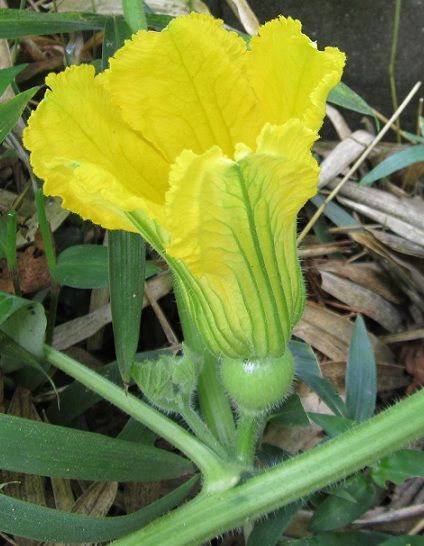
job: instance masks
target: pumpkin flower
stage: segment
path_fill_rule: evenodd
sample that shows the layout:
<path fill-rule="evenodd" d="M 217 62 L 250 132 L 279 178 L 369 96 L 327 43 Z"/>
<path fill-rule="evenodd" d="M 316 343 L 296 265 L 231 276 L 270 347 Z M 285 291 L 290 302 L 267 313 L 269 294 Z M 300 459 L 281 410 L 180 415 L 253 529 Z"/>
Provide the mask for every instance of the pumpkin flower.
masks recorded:
<path fill-rule="evenodd" d="M 329 47 L 322 51 L 302 33 L 300 21 L 282 17 L 264 24 L 248 44 L 234 32 L 225 30 L 220 19 L 194 13 L 174 19 L 162 32 L 139 31 L 110 59 L 110 68 L 97 76 L 90 65 L 73 66 L 58 74 L 47 75 L 48 92 L 29 120 L 23 142 L 31 152 L 31 164 L 36 175 L 44 180 L 44 193 L 62 198 L 64 207 L 106 228 L 140 232 L 167 260 L 177 279 L 182 297 L 212 353 L 230 358 L 278 357 L 284 354 L 293 327 L 299 319 L 304 306 L 304 287 L 296 252 L 296 216 L 302 206 L 317 190 L 318 167 L 310 151 L 324 117 L 327 94 L 340 80 L 345 57 L 338 49 Z"/>

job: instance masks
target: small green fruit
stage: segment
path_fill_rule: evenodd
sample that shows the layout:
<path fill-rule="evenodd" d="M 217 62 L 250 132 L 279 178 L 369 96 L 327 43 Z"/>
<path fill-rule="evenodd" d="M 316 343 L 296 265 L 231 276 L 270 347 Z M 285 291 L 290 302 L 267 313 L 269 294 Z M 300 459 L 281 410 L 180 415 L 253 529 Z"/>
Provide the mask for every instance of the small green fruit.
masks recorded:
<path fill-rule="evenodd" d="M 294 363 L 292 355 L 288 349 L 283 356 L 276 358 L 253 359 L 245 360 L 239 359 L 223 358 L 221 362 L 221 375 L 223 384 L 229 395 L 237 405 L 240 412 L 252 415 L 260 415 L 283 402 L 290 389 L 294 375 Z"/>

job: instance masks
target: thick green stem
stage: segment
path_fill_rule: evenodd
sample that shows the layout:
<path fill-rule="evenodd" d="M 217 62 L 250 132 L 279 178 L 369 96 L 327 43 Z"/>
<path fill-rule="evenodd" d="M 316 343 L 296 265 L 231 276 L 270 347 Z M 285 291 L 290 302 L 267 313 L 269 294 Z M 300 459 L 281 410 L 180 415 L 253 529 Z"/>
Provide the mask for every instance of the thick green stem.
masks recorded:
<path fill-rule="evenodd" d="M 360 469 L 375 462 L 385 455 L 418 438 L 424 434 L 424 388 L 421 391 L 409 397 L 375 417 L 357 426 L 340 436 L 252 478 L 243 484 L 226 491 L 197 498 L 171 513 L 140 530 L 116 542 L 119 546 L 158 546 L 195 546 L 235 527 L 243 525 L 251 519 L 260 516 L 296 500 L 339 480 Z"/>
<path fill-rule="evenodd" d="M 223 489 L 237 483 L 239 476 L 239 470 L 233 465 L 221 459 L 193 436 L 173 421 L 132 395 L 127 393 L 120 387 L 64 354 L 57 351 L 45 344 L 45 356 L 46 360 L 110 402 L 135 419 L 139 421 L 164 438 L 187 455 L 202 472 L 205 482 L 204 487 L 207 491 Z"/>
<path fill-rule="evenodd" d="M 184 302 L 177 279 L 175 279 L 174 286 L 174 292 L 175 294 L 185 341 L 192 351 L 196 353 L 204 356 L 204 363 L 202 371 L 199 378 L 198 392 L 200 408 L 207 424 L 212 431 L 220 441 L 229 451 L 233 451 L 235 439 L 235 427 L 234 420 L 230 404 L 218 376 L 216 359 L 206 348 L 201 338 L 194 325 Z"/>
<path fill-rule="evenodd" d="M 259 431 L 262 430 L 264 419 L 260 417 L 254 417 L 247 415 L 241 415 L 238 423 L 237 432 L 237 441 L 236 452 L 238 461 L 244 466 L 248 468 L 253 468 L 257 440 L 259 436 Z"/>

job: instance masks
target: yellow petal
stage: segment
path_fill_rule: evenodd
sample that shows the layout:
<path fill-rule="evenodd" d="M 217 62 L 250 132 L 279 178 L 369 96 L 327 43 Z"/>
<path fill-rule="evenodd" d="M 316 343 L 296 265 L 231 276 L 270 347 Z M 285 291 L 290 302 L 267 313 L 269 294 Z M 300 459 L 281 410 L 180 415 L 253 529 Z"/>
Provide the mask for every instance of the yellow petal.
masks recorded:
<path fill-rule="evenodd" d="M 184 148 L 200 153 L 217 144 L 229 155 L 233 155 L 234 145 L 240 141 L 253 145 L 263 122 L 257 110 L 256 99 L 247 81 L 245 66 L 247 53 L 244 41 L 234 33 L 224 30 L 221 21 L 206 15 L 194 13 L 174 19 L 163 32 L 140 31 L 110 60 L 110 69 L 107 74 L 108 85 L 127 123 L 164 151 L 169 160 L 173 161 Z"/>
<path fill-rule="evenodd" d="M 200 155 L 184 150 L 171 171 L 166 207 L 167 229 L 171 237 L 166 251 L 178 264 L 177 273 L 186 289 L 188 303 L 191 307 L 192 315 L 212 351 L 232 357 L 245 357 L 278 356 L 284 353 L 293 325 L 298 319 L 303 306 L 304 293 L 300 270 L 296 254 L 296 214 L 307 199 L 316 192 L 318 168 L 310 152 L 310 146 L 316 135 L 298 120 L 292 120 L 283 126 L 266 126 L 260 135 L 256 152 L 249 154 L 244 148 L 242 158 L 237 162 L 227 159 L 217 146 Z"/>
<path fill-rule="evenodd" d="M 32 114 L 24 134 L 24 144 L 31 152 L 31 163 L 36 175 L 45 181 L 44 190 L 47 195 L 61 196 L 65 207 L 87 219 L 110 229 L 136 230 L 124 213 L 136 210 L 147 212 L 153 218 L 161 219 L 167 184 L 169 165 L 157 151 L 124 123 L 119 112 L 108 94 L 94 74 L 94 67 L 86 65 L 72 67 L 59 74 L 50 74 L 45 81 L 50 88 L 36 111 Z"/>
<path fill-rule="evenodd" d="M 325 103 L 329 92 L 340 80 L 346 56 L 336 48 L 328 47 L 323 51 L 318 50 L 315 43 L 302 33 L 300 21 L 289 18 L 279 17 L 260 27 L 258 36 L 252 38 L 249 59 L 249 73 L 252 84 L 260 101 L 266 120 L 272 123 L 280 124 L 294 117 L 303 120 L 310 129 L 317 130 L 321 127 L 325 113 Z"/>

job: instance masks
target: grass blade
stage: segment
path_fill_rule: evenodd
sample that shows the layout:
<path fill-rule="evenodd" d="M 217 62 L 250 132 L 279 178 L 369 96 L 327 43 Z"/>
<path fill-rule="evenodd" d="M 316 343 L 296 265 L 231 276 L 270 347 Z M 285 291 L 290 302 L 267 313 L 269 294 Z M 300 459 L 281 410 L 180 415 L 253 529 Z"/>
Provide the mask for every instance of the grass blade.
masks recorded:
<path fill-rule="evenodd" d="M 3 532 L 42 541 L 83 544 L 108 541 L 138 530 L 154 519 L 178 505 L 189 493 L 197 480 L 194 477 L 161 499 L 134 513 L 123 516 L 100 518 L 65 512 L 23 501 L 0 493 L 0 528 Z"/>

